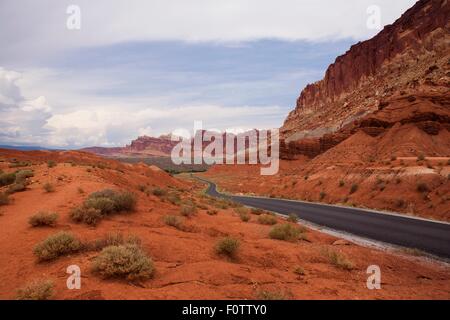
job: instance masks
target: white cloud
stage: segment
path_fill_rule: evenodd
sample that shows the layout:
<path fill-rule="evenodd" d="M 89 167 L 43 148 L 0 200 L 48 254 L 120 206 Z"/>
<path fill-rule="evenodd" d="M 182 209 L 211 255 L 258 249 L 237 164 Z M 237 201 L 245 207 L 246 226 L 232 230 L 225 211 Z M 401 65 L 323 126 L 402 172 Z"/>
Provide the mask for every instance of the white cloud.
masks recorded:
<path fill-rule="evenodd" d="M 69 48 L 84 46 L 98 46 L 133 41 L 173 40 L 190 41 L 215 41 L 233 43 L 260 39 L 305 40 L 313 41 L 344 38 L 365 39 L 375 34 L 377 30 L 368 29 L 366 25 L 368 17 L 367 8 L 372 5 L 378 5 L 381 9 L 381 21 L 383 25 L 393 22 L 403 12 L 414 4 L 415 0 L 276 0 L 170 0 L 135 0 L 131 1 L 117 0 L 77 0 L 76 4 L 81 8 L 81 30 L 71 31 L 66 28 L 67 13 L 66 8 L 74 1 L 32 0 L 3 0 L 0 9 L 0 42 L 9 44 L 0 51 L 0 56 L 25 56 L 31 52 L 35 55 L 64 51 Z"/>
<path fill-rule="evenodd" d="M 0 96 L 5 97 L 0 103 L 0 143 L 36 144 L 44 146 L 61 147 L 108 146 L 120 146 L 128 143 L 139 135 L 157 135 L 181 130 L 192 131 L 194 121 L 202 120 L 206 129 L 216 128 L 220 130 L 228 129 L 230 122 L 237 128 L 253 129 L 253 124 L 257 123 L 258 128 L 274 127 L 283 118 L 283 113 L 280 107 L 274 106 L 257 107 L 247 106 L 193 105 L 174 106 L 166 105 L 151 105 L 151 99 L 138 99 L 134 100 L 127 97 L 122 100 L 108 97 L 102 99 L 89 96 L 77 97 L 74 93 L 73 105 L 61 107 L 58 100 L 71 95 L 63 90 L 60 94 L 55 96 L 55 101 L 49 103 L 46 97 L 28 98 L 33 96 L 27 88 L 33 88 L 32 93 L 39 91 L 39 83 L 44 82 L 48 84 L 47 78 L 36 77 L 36 71 L 22 74 L 11 70 L 0 69 Z M 50 72 L 41 72 L 40 74 L 53 74 Z M 79 79 L 73 80 L 78 83 Z"/>
<path fill-rule="evenodd" d="M 258 129 L 272 127 L 273 119 L 265 122 L 260 119 L 268 116 L 279 117 L 281 113 L 279 107 L 236 107 L 208 105 L 189 106 L 169 108 L 149 107 L 134 111 L 127 111 L 116 107 L 83 109 L 72 112 L 57 114 L 48 119 L 45 128 L 52 132 L 49 141 L 49 145 L 62 146 L 76 146 L 97 145 L 108 146 L 123 145 L 140 135 L 159 135 L 151 128 L 155 123 L 159 128 L 159 134 L 172 132 L 177 135 L 187 131 L 192 132 L 194 121 L 202 121 L 207 129 L 216 128 L 220 130 L 228 129 L 228 123 L 235 123 L 242 128 L 250 129 L 253 121 L 258 122 Z"/>

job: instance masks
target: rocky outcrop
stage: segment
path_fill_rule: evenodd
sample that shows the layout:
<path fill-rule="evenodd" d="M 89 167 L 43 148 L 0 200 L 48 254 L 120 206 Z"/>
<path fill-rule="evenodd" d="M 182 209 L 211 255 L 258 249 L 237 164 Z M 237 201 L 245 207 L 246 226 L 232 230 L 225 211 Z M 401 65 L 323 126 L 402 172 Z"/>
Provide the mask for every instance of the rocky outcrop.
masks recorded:
<path fill-rule="evenodd" d="M 378 35 L 371 39 L 354 45 L 328 68 L 323 79 L 305 87 L 298 98 L 296 108 L 290 113 L 281 129 L 281 134 L 287 141 L 296 140 L 303 137 L 320 137 L 327 133 L 336 132 L 350 123 L 389 106 L 391 99 L 401 96 L 411 96 L 410 104 L 414 103 L 414 94 L 428 92 L 439 93 L 443 96 L 448 95 L 450 54 L 450 0 L 420 0 L 400 17 L 394 24 L 386 26 Z M 440 99 L 438 93 L 435 99 Z"/>

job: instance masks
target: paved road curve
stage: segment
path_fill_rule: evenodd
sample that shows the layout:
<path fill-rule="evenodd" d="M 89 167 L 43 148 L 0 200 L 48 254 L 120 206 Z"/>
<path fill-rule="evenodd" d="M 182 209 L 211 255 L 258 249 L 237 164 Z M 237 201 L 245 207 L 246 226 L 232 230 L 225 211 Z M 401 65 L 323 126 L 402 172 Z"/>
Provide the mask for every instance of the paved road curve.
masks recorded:
<path fill-rule="evenodd" d="M 272 211 L 287 215 L 294 213 L 301 219 L 318 225 L 383 242 L 421 250 L 445 258 L 450 258 L 450 224 L 417 219 L 401 216 L 380 213 L 354 208 L 340 207 L 278 199 L 240 196 L 227 196 L 217 192 L 216 185 L 208 181 L 200 179 L 209 183 L 207 194 L 217 197 L 226 197 L 245 205 Z"/>

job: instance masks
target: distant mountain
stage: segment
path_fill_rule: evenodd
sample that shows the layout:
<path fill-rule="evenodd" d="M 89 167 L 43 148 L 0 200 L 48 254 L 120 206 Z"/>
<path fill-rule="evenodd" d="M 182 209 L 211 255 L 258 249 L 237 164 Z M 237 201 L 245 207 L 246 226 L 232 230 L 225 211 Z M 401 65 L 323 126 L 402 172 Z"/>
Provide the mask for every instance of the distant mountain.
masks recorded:
<path fill-rule="evenodd" d="M 117 157 L 154 157 L 152 156 L 166 157 L 170 156 L 171 150 L 178 142 L 172 141 L 170 135 L 162 135 L 164 136 L 157 137 L 141 136 L 134 140 L 132 140 L 130 144 L 123 147 L 91 147 L 80 149 L 84 151 L 104 156 Z"/>
<path fill-rule="evenodd" d="M 44 148 L 46 147 L 36 146 L 18 146 L 4 145 L 0 145 L 0 149 L 9 149 L 26 151 L 45 150 L 56 150 L 58 149 Z"/>

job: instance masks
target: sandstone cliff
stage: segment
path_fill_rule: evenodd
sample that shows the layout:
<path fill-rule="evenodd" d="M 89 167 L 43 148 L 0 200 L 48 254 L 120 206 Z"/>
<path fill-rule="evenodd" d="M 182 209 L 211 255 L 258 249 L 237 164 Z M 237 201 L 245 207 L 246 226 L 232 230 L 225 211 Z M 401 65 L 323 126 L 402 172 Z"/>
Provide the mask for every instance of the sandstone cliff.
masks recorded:
<path fill-rule="evenodd" d="M 418 109 L 409 106 L 418 105 L 417 101 L 431 102 L 427 108 L 421 108 L 419 112 L 425 112 L 430 119 L 424 119 L 428 124 L 421 123 L 421 127 L 436 133 L 437 128 L 448 127 L 448 121 L 450 74 L 450 2 L 446 0 L 420 0 L 393 24 L 388 26 L 372 39 L 356 44 L 329 66 L 323 79 L 304 88 L 298 99 L 296 108 L 290 113 L 281 129 L 281 135 L 287 142 L 294 141 L 305 145 L 307 153 L 316 154 L 324 151 L 323 140 L 332 140 L 324 144 L 334 145 L 341 140 L 341 132 L 362 125 L 369 134 L 380 134 L 385 128 L 378 119 L 378 113 L 396 112 L 396 121 L 410 121 L 414 117 L 421 119 L 421 115 L 412 113 Z M 389 115 L 383 114 L 391 127 L 393 124 Z M 363 123 L 368 118 L 372 118 L 369 123 Z M 340 137 L 330 138 L 336 134 Z"/>

